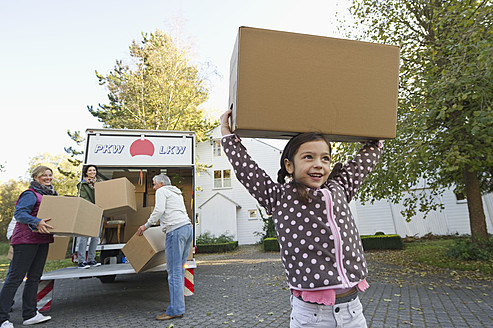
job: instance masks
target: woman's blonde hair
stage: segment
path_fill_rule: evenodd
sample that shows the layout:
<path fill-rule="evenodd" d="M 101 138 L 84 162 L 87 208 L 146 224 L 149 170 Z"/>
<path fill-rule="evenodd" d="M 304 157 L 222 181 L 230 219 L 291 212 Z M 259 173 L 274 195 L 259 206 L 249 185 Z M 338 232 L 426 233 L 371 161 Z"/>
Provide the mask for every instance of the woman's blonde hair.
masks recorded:
<path fill-rule="evenodd" d="M 50 170 L 53 174 L 53 170 L 50 168 L 46 166 L 39 166 L 35 168 L 34 168 L 31 175 L 33 179 L 38 177 L 42 175 L 43 175 L 46 170 Z"/>

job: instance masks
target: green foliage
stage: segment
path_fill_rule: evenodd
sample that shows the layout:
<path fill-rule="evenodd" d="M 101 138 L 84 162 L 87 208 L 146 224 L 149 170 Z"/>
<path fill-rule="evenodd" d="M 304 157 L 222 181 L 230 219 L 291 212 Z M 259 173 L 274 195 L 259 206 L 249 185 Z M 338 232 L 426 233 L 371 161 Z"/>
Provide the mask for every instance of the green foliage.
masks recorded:
<path fill-rule="evenodd" d="M 470 238 L 456 240 L 454 244 L 449 247 L 447 254 L 450 257 L 455 258 L 461 260 L 486 260 L 493 259 L 493 238 L 488 242 L 484 241 L 479 243 L 473 243 Z"/>
<path fill-rule="evenodd" d="M 123 60 L 117 60 L 113 71 L 106 75 L 96 73 L 100 85 L 104 85 L 108 90 L 109 104 L 99 104 L 98 109 L 88 105 L 89 112 L 103 123 L 104 127 L 115 128 L 194 131 L 199 141 L 204 140 L 206 132 L 216 126 L 217 122 L 210 122 L 205 118 L 203 110 L 198 107 L 208 99 L 208 92 L 205 79 L 200 76 L 201 72 L 197 66 L 190 63 L 190 48 L 179 45 L 177 40 L 170 35 L 157 29 L 154 33 L 142 33 L 142 41 L 138 42 L 134 40 L 129 48 L 131 61 L 125 64 Z"/>
<path fill-rule="evenodd" d="M 22 192 L 27 189 L 29 184 L 27 182 L 11 180 L 6 183 L 0 184 L 0 240 L 6 240 L 6 234 L 7 228 L 12 218 L 15 211 L 15 206 L 17 199 Z"/>
<path fill-rule="evenodd" d="M 209 232 L 205 232 L 197 237 L 196 239 L 196 243 L 199 244 L 217 244 L 233 242 L 234 241 L 234 237 L 233 236 L 226 233 L 221 234 L 217 237 Z"/>
<path fill-rule="evenodd" d="M 396 203 L 403 201 L 404 207 L 403 215 L 409 220 L 419 211 L 425 215 L 431 211 L 442 209 L 440 196 L 448 186 L 466 194 L 470 207 L 473 239 L 487 236 L 484 214 L 481 203 L 481 192 L 493 191 L 493 152 L 484 150 L 493 150 L 493 55 L 493 6 L 490 0 L 479 1 L 377 0 L 353 0 L 350 12 L 358 27 L 365 30 L 359 35 L 347 35 L 365 40 L 401 46 L 401 60 L 397 130 L 397 139 L 386 142 L 386 149 L 376 170 L 368 177 L 359 194 L 363 202 L 389 198 Z M 338 160 L 354 152 L 358 145 L 342 144 Z"/>
<path fill-rule="evenodd" d="M 265 238 L 263 241 L 264 252 L 265 251 L 280 251 L 280 246 L 277 240 L 277 238 Z"/>
<path fill-rule="evenodd" d="M 493 273 L 493 260 L 486 261 L 474 260 L 461 260 L 456 257 L 452 257 L 448 256 L 449 249 L 455 244 L 456 240 L 455 238 L 453 239 L 444 239 L 424 241 L 417 241 L 406 243 L 404 254 L 398 257 L 404 258 L 412 263 L 409 264 L 416 267 L 416 263 L 424 264 L 436 267 L 454 270 L 469 271 L 468 278 L 470 278 L 472 274 L 478 273 L 489 274 L 490 278 Z"/>
<path fill-rule="evenodd" d="M 361 238 L 364 250 L 385 249 L 390 249 L 399 250 L 403 248 L 403 243 L 402 238 L 398 235 L 376 235 L 372 236 L 368 235 L 362 235 Z"/>
<path fill-rule="evenodd" d="M 80 179 L 79 169 L 73 165 L 70 161 L 71 158 L 67 155 L 52 155 L 48 153 L 39 154 L 32 158 L 29 163 L 29 173 L 36 167 L 40 165 L 45 165 L 53 170 L 53 177 L 52 184 L 59 195 L 70 195 L 74 196 L 77 195 L 77 184 Z M 64 174 L 60 171 L 69 172 L 71 174 Z"/>
<path fill-rule="evenodd" d="M 272 216 L 265 216 L 261 209 L 257 206 L 258 211 L 263 222 L 263 231 L 262 233 L 258 232 L 254 232 L 254 234 L 261 237 L 261 241 L 262 241 L 267 238 L 276 238 L 275 226 L 273 221 Z"/>
<path fill-rule="evenodd" d="M 231 242 L 222 243 L 206 244 L 197 244 L 197 253 L 216 253 L 232 251 L 238 247 L 238 241 L 233 241 Z"/>
<path fill-rule="evenodd" d="M 7 256 L 10 247 L 10 243 L 8 242 L 0 242 L 0 256 Z"/>
<path fill-rule="evenodd" d="M 79 150 L 71 146 L 64 148 L 65 152 L 71 157 L 66 159 L 72 166 L 67 170 L 58 166 L 58 171 L 63 175 L 70 179 L 76 181 L 81 179 L 80 173 L 82 170 L 82 161 L 83 163 L 82 157 L 84 153 L 84 150 Z M 76 131 L 72 132 L 68 129 L 67 133 L 71 140 L 75 143 L 78 148 L 83 147 L 83 143 L 85 142 L 85 138 L 81 137 L 80 131 Z"/>

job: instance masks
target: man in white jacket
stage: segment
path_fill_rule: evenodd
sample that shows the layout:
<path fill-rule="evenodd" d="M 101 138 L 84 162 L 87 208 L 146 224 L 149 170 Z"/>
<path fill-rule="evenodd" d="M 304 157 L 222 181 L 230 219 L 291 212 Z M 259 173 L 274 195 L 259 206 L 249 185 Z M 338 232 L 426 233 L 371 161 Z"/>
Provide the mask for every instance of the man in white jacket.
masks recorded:
<path fill-rule="evenodd" d="M 136 233 L 137 235 L 142 236 L 143 232 L 151 226 L 159 223 L 166 235 L 165 248 L 170 299 L 170 305 L 166 308 L 166 312 L 156 317 L 157 320 L 166 320 L 183 317 L 185 312 L 184 283 L 185 266 L 193 236 L 193 228 L 185 207 L 184 199 L 180 190 L 176 187 L 171 185 L 170 179 L 164 174 L 153 176 L 153 187 L 156 191 L 155 198 L 155 207 L 146 224 L 140 226 Z"/>

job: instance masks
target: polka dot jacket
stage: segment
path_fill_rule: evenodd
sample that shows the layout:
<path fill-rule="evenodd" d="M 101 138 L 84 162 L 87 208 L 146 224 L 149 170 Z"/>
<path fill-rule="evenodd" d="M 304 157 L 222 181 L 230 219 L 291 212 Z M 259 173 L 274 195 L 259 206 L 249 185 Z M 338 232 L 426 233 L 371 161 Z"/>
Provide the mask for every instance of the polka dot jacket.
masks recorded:
<path fill-rule="evenodd" d="M 272 215 L 281 249 L 281 255 L 288 284 L 294 290 L 318 290 L 354 287 L 367 276 L 367 267 L 359 234 L 349 207 L 349 203 L 360 185 L 376 164 L 383 150 L 382 144 L 370 143 L 363 146 L 354 159 L 341 166 L 320 189 L 307 189 L 312 199 L 305 205 L 299 202 L 295 187 L 290 184 L 279 184 L 272 180 L 251 158 L 239 138 L 233 134 L 222 137 L 222 143 L 225 153 L 233 167 L 236 177 L 248 190 L 253 197 Z"/>

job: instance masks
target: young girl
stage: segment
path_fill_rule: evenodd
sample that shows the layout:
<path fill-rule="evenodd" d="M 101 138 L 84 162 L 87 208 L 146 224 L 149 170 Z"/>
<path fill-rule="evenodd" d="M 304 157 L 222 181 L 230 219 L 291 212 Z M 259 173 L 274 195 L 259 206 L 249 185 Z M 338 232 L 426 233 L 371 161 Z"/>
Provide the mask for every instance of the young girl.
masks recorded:
<path fill-rule="evenodd" d="M 358 291 L 363 291 L 369 286 L 365 279 L 367 275 L 366 263 L 360 238 L 349 207 L 349 203 L 365 177 L 372 171 L 382 152 L 382 144 L 378 142 L 368 142 L 358 153 L 353 160 L 330 171 L 331 150 L 330 143 L 319 133 L 306 133 L 297 135 L 288 142 L 281 157 L 281 164 L 276 183 L 251 159 L 238 137 L 231 133 L 228 121 L 231 114 L 231 109 L 221 116 L 222 146 L 234 169 L 237 178 L 266 210 L 273 218 L 281 251 L 282 262 L 291 293 L 291 305 L 292 309 L 290 327 L 367 327 L 358 295 Z"/>

